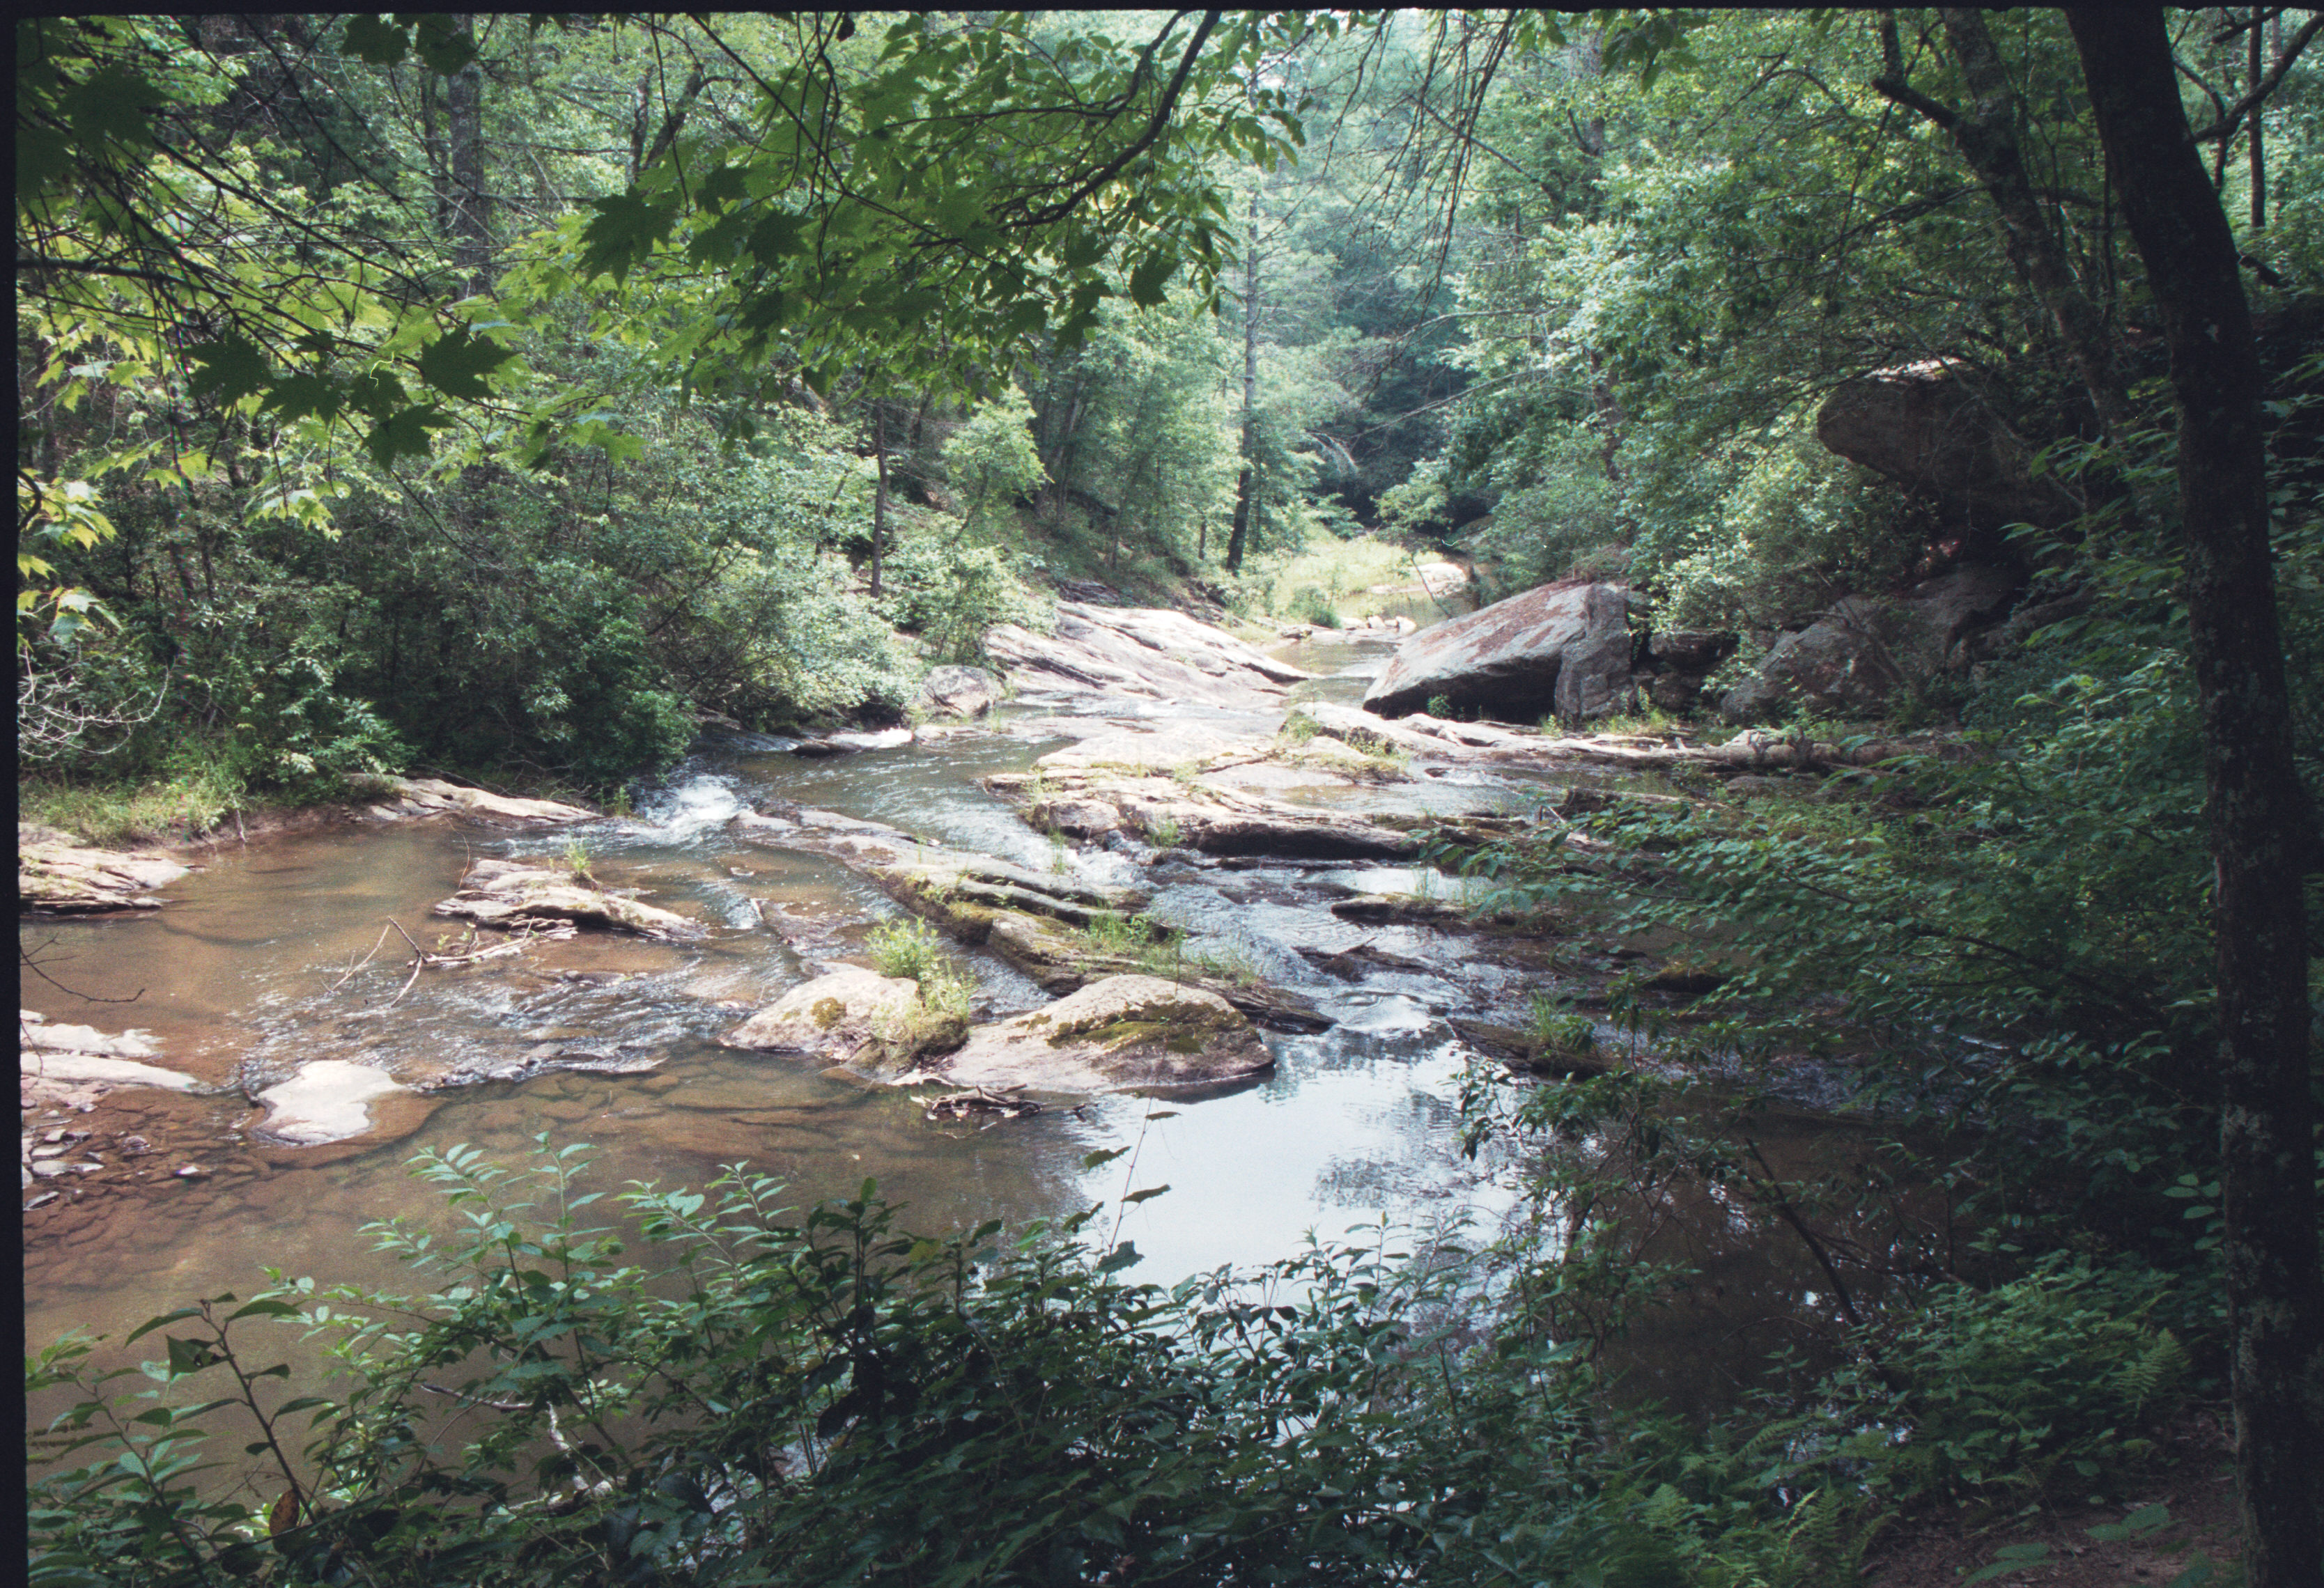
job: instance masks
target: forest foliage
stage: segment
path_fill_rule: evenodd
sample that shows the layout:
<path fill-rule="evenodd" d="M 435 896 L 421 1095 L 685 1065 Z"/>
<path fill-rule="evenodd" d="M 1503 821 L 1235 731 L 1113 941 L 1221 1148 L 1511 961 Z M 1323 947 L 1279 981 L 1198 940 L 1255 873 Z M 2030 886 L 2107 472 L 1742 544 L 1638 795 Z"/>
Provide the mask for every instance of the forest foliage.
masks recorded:
<path fill-rule="evenodd" d="M 755 1181 L 633 1198 L 682 1297 L 623 1267 L 556 1166 L 528 1225 L 512 1180 L 456 1154 L 429 1167 L 472 1223 L 406 1328 L 371 1298 L 289 1288 L 172 1316 L 165 1383 L 247 1371 L 251 1326 L 272 1315 L 337 1329 L 354 1388 L 310 1403 L 312 1451 L 278 1450 L 281 1490 L 215 1501 L 193 1479 L 208 1420 L 290 1413 L 247 1384 L 197 1410 L 115 1409 L 86 1380 L 69 1431 L 107 1455 L 35 1503 L 55 1583 L 237 1574 L 609 1581 L 1561 1581 L 1633 1584 L 1851 1582 L 1883 1517 L 2129 1493 L 2166 1417 L 2224 1372 L 2210 859 L 2160 323 L 2060 16 L 1992 14 L 2043 234 L 2109 348 L 2123 406 L 2093 389 L 2069 320 L 1997 240 L 1990 195 L 1931 106 L 1965 103 L 1980 69 L 1934 14 L 1825 12 L 1369 16 L 923 18 L 45 20 L 19 24 L 20 757 L 59 783 L 171 783 L 208 813 L 409 767 L 606 788 L 673 761 L 701 725 L 901 714 L 926 664 L 973 658 L 991 621 L 1040 622 L 1057 575 L 1327 617 L 1344 592 L 1283 578 L 1299 555 L 1369 566 L 1351 536 L 1471 560 L 1490 594 L 1579 573 L 1621 576 L 1652 598 L 1655 627 L 1772 635 L 1963 559 L 2002 563 L 2070 608 L 2023 646 L 1897 706 L 1967 730 L 1968 757 L 1888 766 L 1837 794 L 1596 817 L 1597 861 L 1526 839 L 1455 854 L 1508 909 L 1689 946 L 1708 991 L 1680 1032 L 1629 1004 L 1638 1032 L 1728 1075 L 1844 1057 L 1886 1134 L 1868 1169 L 1787 1186 L 1748 1152 L 1754 1106 L 1626 1079 L 1477 1093 L 1475 1124 L 1537 1154 L 1532 1225 L 1476 1261 L 1318 1251 L 1245 1288 L 1128 1285 L 1093 1216 L 1007 1244 L 908 1240 L 875 1197 L 794 1217 Z M 2265 369 L 2277 575 L 2300 776 L 2324 788 L 2324 560 L 2314 394 L 2324 363 L 2324 110 L 2297 13 L 2172 13 L 2185 101 L 2242 253 Z M 1806 1352 L 1712 1418 L 1669 1416 L 1615 1392 L 1621 1334 L 1685 1287 L 1638 1238 L 1657 1199 L 1706 1189 L 1815 1251 L 1833 1280 Z M 1817 408 L 1851 377 L 1937 358 L 1959 372 L 2068 508 L 2033 526 L 1978 519 L 1839 458 L 1814 439 Z M 72 1345 L 35 1365 L 44 1390 L 76 1382 Z"/>

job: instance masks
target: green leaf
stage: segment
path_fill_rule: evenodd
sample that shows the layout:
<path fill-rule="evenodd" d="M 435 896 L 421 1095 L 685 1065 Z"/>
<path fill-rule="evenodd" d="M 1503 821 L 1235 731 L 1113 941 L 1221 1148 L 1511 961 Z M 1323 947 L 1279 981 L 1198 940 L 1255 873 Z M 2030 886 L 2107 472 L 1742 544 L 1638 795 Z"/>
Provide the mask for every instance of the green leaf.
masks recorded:
<path fill-rule="evenodd" d="M 478 50 L 471 32 L 456 26 L 448 14 L 396 14 L 397 23 L 408 26 L 415 24 L 414 49 L 422 64 L 434 72 L 447 76 L 456 74 L 477 59 Z"/>
<path fill-rule="evenodd" d="M 391 467 L 398 458 L 405 456 L 425 457 L 430 450 L 428 431 L 448 427 L 451 421 L 439 406 L 432 405 L 410 406 L 377 422 L 365 437 L 364 445 L 370 456 L 383 469 Z"/>
<path fill-rule="evenodd" d="M 1167 1183 L 1156 1187 L 1144 1189 L 1127 1194 L 1120 1198 L 1122 1205 L 1132 1206 L 1167 1193 L 1171 1188 Z"/>
<path fill-rule="evenodd" d="M 224 406 L 244 396 L 267 389 L 272 383 L 266 359 L 255 344 L 235 332 L 215 343 L 190 349 L 188 356 L 196 367 L 188 382 L 196 397 L 208 397 Z"/>
<path fill-rule="evenodd" d="M 657 245 L 666 241 L 677 217 L 674 206 L 654 203 L 632 189 L 591 202 L 597 214 L 584 227 L 582 265 L 585 277 L 611 273 L 618 280 L 624 280 L 630 269 L 650 258 Z"/>
<path fill-rule="evenodd" d="M 357 59 L 370 64 L 392 66 L 401 61 L 410 50 L 409 31 L 376 15 L 357 15 L 349 19 L 343 39 L 343 48 Z"/>
<path fill-rule="evenodd" d="M 1097 1272 L 1102 1275 L 1113 1273 L 1133 1265 L 1141 1259 L 1132 1241 L 1124 1241 L 1118 1244 L 1110 1255 L 1098 1265 Z"/>
<path fill-rule="evenodd" d="M 458 399 L 482 399 L 491 395 L 484 378 L 514 356 L 512 351 L 464 328 L 456 329 L 422 350 L 417 361 L 420 373 L 428 385 L 448 398 Z"/>
<path fill-rule="evenodd" d="M 1130 1150 L 1125 1146 L 1112 1149 L 1094 1151 L 1084 1156 L 1081 1166 L 1084 1170 L 1093 1170 L 1126 1154 Z"/>
<path fill-rule="evenodd" d="M 202 1371 L 221 1359 L 215 1350 L 204 1342 L 166 1336 L 169 1373 L 172 1377 L 182 1376 Z"/>
<path fill-rule="evenodd" d="M 1140 308 L 1157 307 L 1165 301 L 1164 286 L 1178 266 L 1176 256 L 1166 250 L 1156 250 L 1131 272 L 1129 282 L 1130 297 Z"/>

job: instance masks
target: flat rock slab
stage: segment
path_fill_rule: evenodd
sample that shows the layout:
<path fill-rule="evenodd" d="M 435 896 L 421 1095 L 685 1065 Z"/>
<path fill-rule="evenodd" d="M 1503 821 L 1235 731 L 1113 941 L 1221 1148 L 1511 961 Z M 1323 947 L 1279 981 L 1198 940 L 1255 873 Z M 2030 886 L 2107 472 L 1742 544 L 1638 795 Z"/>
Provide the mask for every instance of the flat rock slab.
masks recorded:
<path fill-rule="evenodd" d="M 1282 702 L 1288 684 L 1312 676 L 1210 625 L 1175 611 L 1158 609 L 1107 608 L 1061 601 L 1055 632 L 1041 636 L 1013 623 L 996 626 L 985 637 L 985 648 L 1017 692 L 1116 695 L 1226 709 L 1259 709 Z"/>
<path fill-rule="evenodd" d="M 1630 592 L 1620 585 L 1586 583 L 1541 587 L 1422 630 L 1405 641 L 1364 695 L 1363 706 L 1380 716 L 1405 717 L 1441 695 L 1457 709 L 1483 711 L 1506 720 L 1522 721 L 1553 711 L 1572 721 L 1608 712 L 1622 702 L 1632 685 L 1632 639 L 1628 625 Z"/>
<path fill-rule="evenodd" d="M 564 824 L 596 819 L 597 812 L 562 802 L 498 795 L 484 790 L 460 786 L 438 779 L 389 778 L 396 798 L 389 803 L 374 807 L 374 814 L 391 817 L 415 817 L 445 814 L 461 815 L 494 823 Z"/>
<path fill-rule="evenodd" d="M 19 825 L 19 911 L 43 913 L 87 913 L 159 908 L 165 901 L 151 895 L 151 891 L 188 874 L 187 867 L 164 858 L 127 854 L 79 846 L 49 831 Z"/>
<path fill-rule="evenodd" d="M 887 1058 L 906 1038 L 918 999 L 918 987 L 911 979 L 884 977 L 861 967 L 842 966 L 796 987 L 717 1040 L 724 1047 L 811 1054 L 835 1063 L 862 1067 Z M 898 1051 L 892 1056 L 899 1060 L 908 1055 Z"/>
<path fill-rule="evenodd" d="M 1189 849 L 1219 856 L 1277 856 L 1294 858 L 1400 858 L 1416 852 L 1420 841 L 1408 832 L 1357 816 L 1289 803 L 1210 781 L 1096 772 L 1085 774 L 1045 771 L 1036 775 L 999 775 L 985 780 L 986 788 L 1019 807 L 1030 823 L 1099 842 L 1114 831 L 1132 831 L 1157 847 Z"/>
<path fill-rule="evenodd" d="M 582 883 L 572 873 L 530 867 L 522 863 L 485 859 L 472 863 L 460 893 L 433 906 L 432 913 L 471 921 L 478 925 L 512 932 L 565 923 L 629 932 L 660 941 L 699 933 L 698 924 L 677 913 Z"/>
<path fill-rule="evenodd" d="M 343 1141 L 370 1134 L 374 1130 L 373 1107 L 375 1099 L 411 1090 L 376 1068 L 344 1060 L 320 1060 L 306 1065 L 291 1079 L 258 1093 L 256 1099 L 270 1108 L 261 1128 L 269 1135 L 291 1143 L 308 1145 Z"/>
<path fill-rule="evenodd" d="M 1104 978 L 1041 1009 L 972 1031 L 967 1043 L 941 1062 L 940 1076 L 948 1084 L 996 1090 L 1015 1086 L 1046 1091 L 1090 1092 L 1134 1088 L 1208 1085 L 1265 1074 L 1275 1062 L 1258 1030 L 1218 995 L 1154 977 L 1127 975 Z"/>

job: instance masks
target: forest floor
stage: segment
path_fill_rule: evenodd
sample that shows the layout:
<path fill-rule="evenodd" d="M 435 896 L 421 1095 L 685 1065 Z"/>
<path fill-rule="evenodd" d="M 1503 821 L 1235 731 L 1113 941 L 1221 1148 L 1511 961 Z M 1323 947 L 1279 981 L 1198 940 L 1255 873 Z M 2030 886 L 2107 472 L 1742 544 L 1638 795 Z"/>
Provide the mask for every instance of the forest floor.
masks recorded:
<path fill-rule="evenodd" d="M 1897 1523 L 1877 1543 L 1862 1579 L 1871 1588 L 1952 1588 L 1970 1574 L 1996 1561 L 2004 1547 L 2046 1546 L 2047 1556 L 1987 1582 L 2039 1588 L 2121 1588 L 2126 1584 L 2171 1585 L 2194 1565 L 2196 1549 L 2222 1569 L 2240 1553 L 2240 1528 L 2229 1436 L 2223 1406 L 2190 1406 L 2163 1436 L 2153 1473 L 2123 1504 L 2045 1508 L 2030 1516 L 1967 1528 L 1958 1517 L 1932 1511 Z M 2127 1514 L 2151 1503 L 2167 1507 L 2170 1521 L 2138 1538 L 2103 1543 L 2089 1537 L 2089 1528 L 2122 1521 Z M 2194 1581 L 2234 1581 L 2223 1573 Z"/>

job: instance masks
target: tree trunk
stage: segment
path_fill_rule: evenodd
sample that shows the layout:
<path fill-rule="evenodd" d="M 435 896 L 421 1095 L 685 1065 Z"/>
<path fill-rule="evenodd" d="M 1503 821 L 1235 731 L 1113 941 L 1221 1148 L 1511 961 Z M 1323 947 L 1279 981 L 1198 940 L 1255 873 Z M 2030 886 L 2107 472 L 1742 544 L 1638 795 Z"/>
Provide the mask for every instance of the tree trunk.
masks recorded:
<path fill-rule="evenodd" d="M 490 289 L 490 200 L 485 179 L 482 121 L 483 74 L 480 60 L 474 59 L 447 79 L 447 114 L 449 170 L 447 228 L 453 243 L 455 268 L 468 295 L 480 295 Z M 474 46 L 474 14 L 453 14 L 454 30 Z"/>
<path fill-rule="evenodd" d="M 2255 102 L 2249 115 L 2248 139 L 2250 226 L 2255 234 L 2264 230 L 2266 223 L 2266 182 L 2263 125 L 2264 106 Z M 2264 55 L 2262 23 L 2264 10 L 2255 6 L 2250 13 L 2247 40 L 2247 94 L 2257 96 L 2264 76 Z"/>
<path fill-rule="evenodd" d="M 885 445 L 884 408 L 875 399 L 873 407 L 876 480 L 872 543 L 872 568 L 870 593 L 875 600 L 882 593 L 884 529 L 888 492 L 887 453 Z"/>
<path fill-rule="evenodd" d="M 2308 809 L 2292 763 L 2289 705 L 2271 562 L 2258 360 L 2231 231 L 2186 124 L 2161 8 L 2068 8 L 2104 147 L 2164 326 L 2180 421 L 2179 489 L 2186 547 L 2191 658 L 2200 695 L 2212 854 L 2222 1097 L 2221 1179 L 2237 1469 L 2248 1588 L 2315 1584 L 2324 1551 L 2317 1453 L 2324 1448 L 2324 1261 L 2319 1262 L 2302 879 L 2314 857 Z"/>
<path fill-rule="evenodd" d="M 1229 574 L 1239 574 L 1247 550 L 1253 516 L 1256 385 L 1256 347 L 1259 303 L 1259 197 L 1255 186 L 1250 200 L 1244 259 L 1245 277 L 1243 296 L 1244 355 L 1240 453 L 1242 464 L 1238 476 L 1236 500 L 1224 565 Z"/>
<path fill-rule="evenodd" d="M 1966 111 L 1944 105 L 1907 86 L 1893 14 L 1882 13 L 1883 71 L 1871 86 L 1946 132 L 1986 188 L 1997 209 L 2006 255 L 2048 310 L 2109 441 L 2119 442 L 2135 425 L 2126 383 L 2116 364 L 2101 313 L 2080 287 L 2062 250 L 2052 234 L 2024 166 L 2017 133 L 2020 105 L 1979 10 L 1948 6 L 1938 13 L 1973 99 Z"/>

